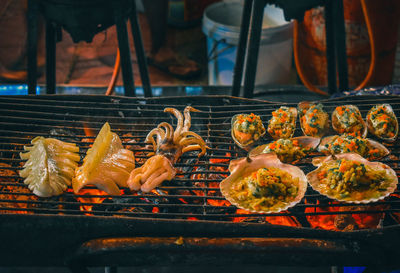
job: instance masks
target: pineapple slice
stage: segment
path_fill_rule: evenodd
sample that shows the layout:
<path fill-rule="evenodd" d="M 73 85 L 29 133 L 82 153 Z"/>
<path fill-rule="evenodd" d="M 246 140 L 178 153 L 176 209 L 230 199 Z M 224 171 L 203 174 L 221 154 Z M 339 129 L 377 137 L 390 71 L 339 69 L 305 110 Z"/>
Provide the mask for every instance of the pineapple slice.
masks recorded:
<path fill-rule="evenodd" d="M 48 197 L 62 194 L 71 183 L 75 170 L 78 166 L 78 162 L 80 158 L 78 153 L 80 148 L 75 145 L 52 138 L 45 138 L 40 136 L 33 139 L 31 142 L 34 146 L 24 146 L 25 153 L 20 153 L 20 157 L 27 160 L 24 165 L 24 169 L 19 172 L 20 176 L 24 178 L 24 182 L 33 193 L 40 197 Z"/>
<path fill-rule="evenodd" d="M 118 186 L 123 187 L 128 187 L 126 182 L 129 177 L 130 173 L 135 167 L 135 161 L 133 152 L 124 148 L 120 139 L 117 134 L 111 132 L 110 125 L 105 123 L 95 139 L 92 147 L 88 150 L 84 159 L 83 160 L 83 165 L 76 169 L 72 184 L 75 193 L 78 193 L 85 185 L 94 185 L 100 189 L 112 195 L 119 195 L 120 191 Z"/>

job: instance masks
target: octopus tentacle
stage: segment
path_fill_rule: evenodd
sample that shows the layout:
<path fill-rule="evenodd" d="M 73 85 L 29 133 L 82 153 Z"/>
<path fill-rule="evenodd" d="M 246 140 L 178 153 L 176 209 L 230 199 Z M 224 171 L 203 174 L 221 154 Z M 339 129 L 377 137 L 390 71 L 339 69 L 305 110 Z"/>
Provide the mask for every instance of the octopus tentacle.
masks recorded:
<path fill-rule="evenodd" d="M 187 132 L 191 126 L 191 117 L 190 112 L 200 112 L 200 110 L 198 110 L 190 106 L 186 106 L 184 110 L 184 118 L 185 118 L 184 122 L 184 126 L 182 132 Z"/>
<path fill-rule="evenodd" d="M 165 107 L 164 112 L 172 113 L 177 119 L 177 126 L 175 130 L 173 139 L 175 143 L 175 139 L 177 139 L 181 133 L 181 132 L 183 125 L 183 115 L 177 109 L 173 108 L 166 108 Z"/>

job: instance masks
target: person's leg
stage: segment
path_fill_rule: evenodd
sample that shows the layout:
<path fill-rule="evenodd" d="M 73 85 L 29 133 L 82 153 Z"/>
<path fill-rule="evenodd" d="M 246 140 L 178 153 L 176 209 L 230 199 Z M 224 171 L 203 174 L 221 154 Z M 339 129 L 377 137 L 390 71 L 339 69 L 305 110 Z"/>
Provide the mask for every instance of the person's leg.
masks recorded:
<path fill-rule="evenodd" d="M 168 15 L 168 0 L 143 0 L 143 3 L 150 28 L 151 33 L 152 45 L 151 53 L 154 54 L 158 52 L 161 47 L 166 46 L 167 21 Z"/>
<path fill-rule="evenodd" d="M 167 31 L 168 9 L 168 0 L 142 0 L 149 25 L 151 33 L 152 44 L 150 57 L 147 62 L 165 72 L 182 79 L 194 77 L 199 75 L 201 71 L 199 65 L 194 61 L 178 55 L 167 43 Z"/>

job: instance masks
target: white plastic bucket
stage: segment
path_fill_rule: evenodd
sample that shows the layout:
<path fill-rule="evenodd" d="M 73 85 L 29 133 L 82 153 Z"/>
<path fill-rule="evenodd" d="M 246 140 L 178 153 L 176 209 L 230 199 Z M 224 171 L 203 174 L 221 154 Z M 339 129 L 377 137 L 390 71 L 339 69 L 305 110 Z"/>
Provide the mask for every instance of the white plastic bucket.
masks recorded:
<path fill-rule="evenodd" d="M 237 46 L 239 38 L 240 28 L 243 6 L 239 3 L 233 3 L 219 2 L 209 6 L 204 13 L 202 29 L 207 38 L 208 66 L 209 85 L 232 85 L 233 76 L 233 72 L 236 56 Z M 292 36 L 293 26 L 292 22 L 285 21 L 283 14 L 283 10 L 273 6 L 267 5 L 264 12 L 263 27 L 261 36 L 256 77 L 256 85 L 285 83 L 289 80 L 292 58 Z"/>

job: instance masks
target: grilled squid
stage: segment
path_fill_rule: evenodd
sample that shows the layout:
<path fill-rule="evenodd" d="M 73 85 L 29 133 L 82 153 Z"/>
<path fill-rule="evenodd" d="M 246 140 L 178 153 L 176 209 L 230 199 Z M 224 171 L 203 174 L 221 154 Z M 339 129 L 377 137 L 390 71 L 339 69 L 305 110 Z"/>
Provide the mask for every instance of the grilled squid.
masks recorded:
<path fill-rule="evenodd" d="M 83 160 L 83 165 L 76 169 L 74 178 L 72 182 L 74 192 L 77 193 L 86 185 L 93 185 L 106 192 L 113 195 L 117 195 L 121 194 L 118 186 L 123 187 L 127 187 L 126 182 L 130 173 L 135 168 L 135 159 L 132 151 L 124 149 L 121 141 L 117 134 L 112 132 L 109 124 L 105 123 L 95 139 L 92 147 L 88 150 L 84 159 Z"/>
<path fill-rule="evenodd" d="M 65 142 L 52 138 L 45 138 L 40 136 L 33 139 L 31 142 L 34 146 L 24 146 L 25 153 L 20 153 L 21 159 L 27 159 L 24 165 L 24 169 L 19 172 L 20 176 L 24 178 L 24 182 L 34 194 L 40 197 L 48 197 L 62 194 L 71 183 L 72 178 L 80 160 L 79 149 L 75 144 Z"/>
<path fill-rule="evenodd" d="M 196 109 L 188 105 L 184 110 L 183 115 L 176 108 L 165 108 L 164 112 L 172 113 L 177 119 L 177 126 L 175 131 L 170 123 L 164 122 L 160 123 L 157 127 L 151 130 L 147 136 L 145 142 L 150 144 L 153 150 L 153 156 L 148 159 L 141 167 L 134 169 L 131 173 L 127 182 L 130 189 L 136 191 L 149 192 L 166 180 L 168 181 L 174 178 L 176 174 L 176 170 L 173 166 L 183 153 L 196 150 L 200 150 L 199 157 L 205 154 L 207 146 L 201 136 L 189 130 L 191 126 L 191 119 L 190 112 L 200 112 Z"/>

